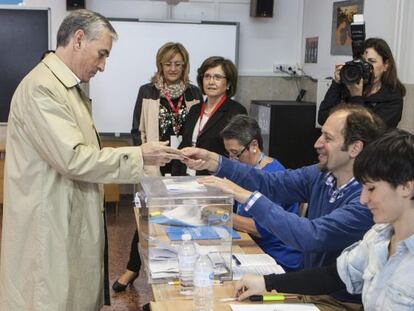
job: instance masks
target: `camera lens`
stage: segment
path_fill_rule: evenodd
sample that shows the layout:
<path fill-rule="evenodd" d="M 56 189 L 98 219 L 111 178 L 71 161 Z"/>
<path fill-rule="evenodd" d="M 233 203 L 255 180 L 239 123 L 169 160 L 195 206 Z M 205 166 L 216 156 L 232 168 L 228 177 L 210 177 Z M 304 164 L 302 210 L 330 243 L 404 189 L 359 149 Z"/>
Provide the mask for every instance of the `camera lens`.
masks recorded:
<path fill-rule="evenodd" d="M 341 81 L 347 84 L 355 83 L 359 83 L 359 82 L 362 77 L 362 73 L 361 66 L 358 64 L 354 64 L 356 63 L 351 64 L 347 63 L 342 68 L 340 72 L 340 75 Z"/>

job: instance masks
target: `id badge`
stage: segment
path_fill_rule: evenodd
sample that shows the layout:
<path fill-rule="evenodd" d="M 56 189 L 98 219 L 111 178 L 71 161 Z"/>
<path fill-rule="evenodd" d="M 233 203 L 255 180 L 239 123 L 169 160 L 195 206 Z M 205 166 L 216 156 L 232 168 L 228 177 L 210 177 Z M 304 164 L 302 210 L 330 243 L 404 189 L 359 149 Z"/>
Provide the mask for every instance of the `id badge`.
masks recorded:
<path fill-rule="evenodd" d="M 173 148 L 178 148 L 182 141 L 182 135 L 176 136 L 178 135 L 171 135 L 170 138 L 170 146 Z"/>

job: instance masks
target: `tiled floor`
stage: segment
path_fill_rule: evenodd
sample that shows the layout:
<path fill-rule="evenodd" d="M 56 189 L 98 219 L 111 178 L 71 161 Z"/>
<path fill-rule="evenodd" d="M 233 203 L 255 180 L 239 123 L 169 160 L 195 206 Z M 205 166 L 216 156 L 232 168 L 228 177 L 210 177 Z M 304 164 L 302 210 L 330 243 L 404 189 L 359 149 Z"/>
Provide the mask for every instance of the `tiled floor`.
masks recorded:
<path fill-rule="evenodd" d="M 109 266 L 110 286 L 124 271 L 128 260 L 131 240 L 134 232 L 136 228 L 136 224 L 132 204 L 132 197 L 126 196 L 121 201 L 119 208 L 118 216 L 116 217 L 115 208 L 109 204 L 107 207 L 107 220 L 109 244 Z M 145 273 L 141 272 L 139 277 L 134 283 L 134 287 L 128 287 L 125 292 L 115 293 L 111 290 L 111 306 L 104 307 L 101 311 L 132 311 L 141 310 L 141 306 L 149 302 L 152 298 L 152 293 L 150 287 L 147 282 Z"/>
<path fill-rule="evenodd" d="M 136 226 L 132 205 L 132 198 L 127 196 L 123 198 L 119 207 L 119 213 L 116 217 L 114 206 L 108 205 L 107 210 L 108 235 L 109 239 L 109 262 L 110 286 L 114 282 L 125 269 L 129 254 L 131 240 Z M 134 287 L 128 287 L 125 292 L 119 293 L 114 293 L 111 288 L 111 306 L 106 306 L 100 311 L 134 311 L 141 310 L 141 306 L 152 299 L 151 289 L 146 281 L 145 274 L 141 273 L 139 277 L 134 283 Z M 0 208 L 0 242 L 1 240 L 2 208 Z"/>

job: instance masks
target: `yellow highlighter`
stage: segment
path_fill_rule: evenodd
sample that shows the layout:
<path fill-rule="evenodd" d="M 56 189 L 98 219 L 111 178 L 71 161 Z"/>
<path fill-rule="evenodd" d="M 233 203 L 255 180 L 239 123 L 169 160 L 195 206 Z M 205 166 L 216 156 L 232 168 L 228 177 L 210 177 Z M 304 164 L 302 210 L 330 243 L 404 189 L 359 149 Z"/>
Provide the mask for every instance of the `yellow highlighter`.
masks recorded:
<path fill-rule="evenodd" d="M 249 297 L 250 302 L 251 301 L 284 301 L 285 299 L 286 298 L 282 295 L 253 295 Z"/>
<path fill-rule="evenodd" d="M 162 214 L 160 211 L 155 211 L 150 213 L 149 212 L 150 217 L 154 217 L 159 216 Z"/>

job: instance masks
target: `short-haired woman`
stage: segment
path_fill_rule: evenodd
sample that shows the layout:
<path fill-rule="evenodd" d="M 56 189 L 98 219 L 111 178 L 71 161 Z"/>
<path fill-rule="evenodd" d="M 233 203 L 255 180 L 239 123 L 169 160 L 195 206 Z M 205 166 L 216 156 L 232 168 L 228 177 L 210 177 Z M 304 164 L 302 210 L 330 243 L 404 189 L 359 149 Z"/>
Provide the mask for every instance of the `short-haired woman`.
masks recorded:
<path fill-rule="evenodd" d="M 247 114 L 247 110 L 239 103 L 230 98 L 236 94 L 238 74 L 237 69 L 232 61 L 218 56 L 214 56 L 206 59 L 198 70 L 197 82 L 203 94 L 207 96 L 206 102 L 194 105 L 190 110 L 183 131 L 183 140 L 180 147 L 196 146 L 223 155 L 227 154 L 223 142 L 220 136 L 221 131 L 233 116 L 240 114 Z M 208 174 L 208 171 L 200 171 L 196 173 L 202 175 Z M 185 171 L 186 167 L 181 164 L 180 169 Z"/>
<path fill-rule="evenodd" d="M 221 133 L 225 148 L 228 152 L 229 158 L 245 163 L 264 171 L 271 172 L 286 170 L 281 163 L 263 153 L 263 140 L 260 128 L 257 121 L 245 115 L 238 115 L 233 117 Z M 287 271 L 297 270 L 303 267 L 303 256 L 301 252 L 285 244 L 276 236 L 271 233 L 263 227 L 247 212 L 236 203 L 236 212 L 233 216 L 233 226 L 235 229 L 249 233 L 255 241 L 265 252 L 271 256 Z M 299 207 L 297 203 L 289 205 L 281 205 L 288 211 L 295 214 L 299 214 Z"/>

